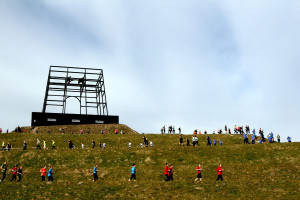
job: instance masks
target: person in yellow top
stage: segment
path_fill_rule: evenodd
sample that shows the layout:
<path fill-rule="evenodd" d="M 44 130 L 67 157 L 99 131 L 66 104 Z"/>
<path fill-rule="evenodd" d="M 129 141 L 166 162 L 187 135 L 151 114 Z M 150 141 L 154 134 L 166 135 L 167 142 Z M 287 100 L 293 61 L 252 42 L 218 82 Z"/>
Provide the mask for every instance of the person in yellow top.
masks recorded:
<path fill-rule="evenodd" d="M 5 148 L 5 142 L 3 140 L 2 145 L 2 150 L 6 149 Z"/>
<path fill-rule="evenodd" d="M 46 149 L 46 141 L 44 139 L 43 144 L 43 148 Z"/>
<path fill-rule="evenodd" d="M 52 149 L 56 149 L 56 144 L 54 140 L 52 140 Z"/>

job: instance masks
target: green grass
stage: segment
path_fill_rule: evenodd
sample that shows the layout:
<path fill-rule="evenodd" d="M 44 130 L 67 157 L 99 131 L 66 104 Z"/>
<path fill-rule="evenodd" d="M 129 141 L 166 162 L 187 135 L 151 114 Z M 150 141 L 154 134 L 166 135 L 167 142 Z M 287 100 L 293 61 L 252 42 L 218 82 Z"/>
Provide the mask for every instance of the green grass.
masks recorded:
<path fill-rule="evenodd" d="M 0 140 L 12 143 L 16 147 L 21 148 L 24 140 L 28 142 L 28 150 L 14 149 L 8 152 L 0 152 L 0 162 L 7 160 L 9 169 L 15 164 L 21 164 L 23 168 L 23 179 L 21 183 L 10 182 L 11 173 L 7 173 L 7 178 L 0 185 L 0 198 L 5 199 L 133 199 L 242 199 L 299 199 L 300 174 L 299 143 L 265 144 L 243 145 L 243 138 L 238 135 L 210 135 L 210 137 L 223 140 L 223 146 L 206 146 L 206 138 L 204 134 L 199 136 L 200 147 L 178 147 L 178 135 L 168 135 L 148 134 L 144 136 L 153 141 L 155 148 L 140 148 L 139 144 L 142 140 L 143 135 L 137 134 L 118 135 L 110 134 L 102 135 L 98 134 L 70 135 L 52 134 L 48 135 L 45 131 L 38 134 L 0 134 Z M 39 170 L 45 165 L 54 165 L 54 181 L 51 185 L 47 181 L 41 183 Z M 162 174 L 165 162 L 174 163 L 174 182 L 165 182 Z M 221 162 L 224 169 L 224 182 L 216 182 L 216 168 Z M 203 181 L 195 183 L 196 167 L 200 161 L 203 167 Z M 129 182 L 131 163 L 137 163 L 137 182 Z M 36 146 L 36 138 L 47 141 L 48 150 L 38 150 L 31 148 Z M 99 163 L 99 182 L 92 182 L 92 171 L 95 163 Z M 73 150 L 67 149 L 69 137 L 77 148 Z M 58 149 L 54 150 L 50 149 L 51 139 L 56 141 Z M 99 149 L 99 141 L 107 143 L 107 149 Z M 91 145 L 92 138 L 96 140 L 96 148 L 92 150 Z M 81 141 L 87 146 L 85 150 L 79 149 Z M 127 143 L 130 139 L 133 148 L 129 149 Z"/>

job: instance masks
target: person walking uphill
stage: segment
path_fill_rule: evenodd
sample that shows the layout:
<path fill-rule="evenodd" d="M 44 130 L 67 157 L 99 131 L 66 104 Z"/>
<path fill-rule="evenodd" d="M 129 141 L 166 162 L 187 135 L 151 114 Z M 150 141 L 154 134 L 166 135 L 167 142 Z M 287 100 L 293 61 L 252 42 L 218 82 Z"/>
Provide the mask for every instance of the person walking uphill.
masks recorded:
<path fill-rule="evenodd" d="M 168 163 L 166 163 L 166 165 L 164 169 L 164 174 L 166 177 L 165 181 L 168 181 L 169 179 L 169 175 L 168 170 L 169 172 Z"/>
<path fill-rule="evenodd" d="M 201 173 L 202 169 L 200 162 L 197 168 L 196 167 L 197 175 L 197 176 L 195 180 L 196 182 L 199 178 L 200 180 L 201 181 L 202 181 L 202 177 Z"/>
<path fill-rule="evenodd" d="M 40 142 L 38 138 L 37 141 L 37 145 L 36 149 L 41 149 L 40 144 Z"/>
<path fill-rule="evenodd" d="M 19 178 L 17 182 L 20 182 L 22 177 L 22 172 L 23 174 L 22 170 L 22 166 L 20 166 L 17 172 L 18 176 L 18 178 Z"/>
<path fill-rule="evenodd" d="M 53 179 L 53 168 L 51 165 L 50 168 L 48 172 L 48 181 L 51 181 L 52 183 Z"/>
<path fill-rule="evenodd" d="M 56 143 L 53 139 L 52 142 L 52 149 L 56 149 Z"/>
<path fill-rule="evenodd" d="M 99 170 L 98 169 L 98 164 L 96 164 L 93 170 L 93 174 L 94 178 L 93 182 L 97 181 L 98 179 L 98 175 L 97 174 Z"/>
<path fill-rule="evenodd" d="M 173 169 L 173 165 L 171 165 L 168 171 L 169 173 L 168 179 L 169 181 L 172 180 L 173 182 L 173 176 L 174 170 Z"/>
<path fill-rule="evenodd" d="M 223 165 L 219 164 L 219 167 L 216 169 L 218 177 L 217 177 L 216 181 L 219 181 L 217 180 L 221 179 L 221 181 L 223 181 L 222 172 L 223 171 L 222 166 Z"/>
<path fill-rule="evenodd" d="M 46 167 L 45 165 L 41 170 L 40 169 L 42 181 L 45 181 Z"/>
<path fill-rule="evenodd" d="M 5 162 L 1 165 L 2 175 L 2 177 L 0 181 L 1 182 L 5 179 L 7 170 L 7 161 L 3 161 Z"/>
<path fill-rule="evenodd" d="M 134 163 L 133 166 L 131 169 L 131 176 L 129 180 L 127 181 L 131 181 L 133 178 L 135 182 L 136 180 L 136 166 Z"/>
<path fill-rule="evenodd" d="M 11 183 L 14 179 L 16 181 L 17 170 L 18 170 L 17 166 L 16 164 L 12 170 L 13 174 L 12 172 L 12 176 Z"/>

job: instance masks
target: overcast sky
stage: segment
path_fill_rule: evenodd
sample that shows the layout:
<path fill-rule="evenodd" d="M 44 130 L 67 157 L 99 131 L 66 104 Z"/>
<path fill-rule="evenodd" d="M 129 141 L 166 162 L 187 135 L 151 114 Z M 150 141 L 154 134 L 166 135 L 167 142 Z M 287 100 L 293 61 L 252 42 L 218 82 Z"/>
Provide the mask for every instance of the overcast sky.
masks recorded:
<path fill-rule="evenodd" d="M 5 129 L 12 129 L 16 126 L 30 125 L 32 112 L 41 112 L 44 98 L 49 66 L 56 65 L 102 68 L 104 73 L 109 115 L 120 115 L 120 122 L 128 125 L 139 132 L 157 133 L 163 125 L 175 125 L 176 129 L 181 126 L 184 133 L 192 133 L 194 129 L 211 132 L 227 125 L 232 128 L 235 124 L 240 125 L 249 124 L 251 129 L 263 128 L 267 134 L 272 131 L 276 136 L 279 132 L 285 142 L 288 135 L 295 141 L 300 141 L 299 127 L 300 117 L 300 65 L 300 1 L 292 0 L 253 0 L 249 1 L 177 0 L 168 1 L 160 0 L 108 0 L 104 1 L 54 0 L 0 0 L 0 96 L 0 128 Z M 78 106 L 78 103 L 71 101 L 72 107 Z"/>

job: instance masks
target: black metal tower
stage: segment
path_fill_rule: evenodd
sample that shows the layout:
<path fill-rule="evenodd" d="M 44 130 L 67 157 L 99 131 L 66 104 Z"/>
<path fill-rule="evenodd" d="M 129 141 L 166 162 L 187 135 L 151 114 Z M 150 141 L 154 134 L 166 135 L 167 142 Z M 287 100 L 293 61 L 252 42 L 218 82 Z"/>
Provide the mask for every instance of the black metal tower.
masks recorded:
<path fill-rule="evenodd" d="M 44 101 L 42 113 L 32 113 L 32 125 L 54 125 L 58 124 L 89 123 L 118 123 L 118 116 L 109 116 L 108 112 L 104 81 L 103 69 L 84 68 L 61 66 L 50 66 Z M 80 107 L 80 113 L 74 114 L 66 113 L 67 101 L 70 98 L 75 98 L 79 101 Z M 47 113 L 47 107 L 57 107 L 61 108 L 61 113 Z M 89 113 L 93 111 L 95 113 Z"/>
<path fill-rule="evenodd" d="M 106 98 L 104 81 L 103 70 L 101 69 L 84 68 L 57 66 L 50 66 L 43 108 L 43 113 L 45 113 L 48 106 L 56 106 L 62 107 L 62 113 L 65 114 L 66 113 L 67 99 L 72 97 L 77 99 L 80 104 L 80 114 L 85 113 L 87 116 L 88 112 L 88 108 L 95 108 L 98 115 L 108 115 L 107 103 Z"/>

